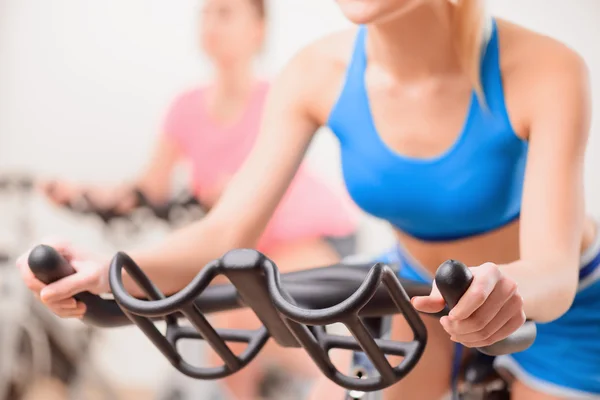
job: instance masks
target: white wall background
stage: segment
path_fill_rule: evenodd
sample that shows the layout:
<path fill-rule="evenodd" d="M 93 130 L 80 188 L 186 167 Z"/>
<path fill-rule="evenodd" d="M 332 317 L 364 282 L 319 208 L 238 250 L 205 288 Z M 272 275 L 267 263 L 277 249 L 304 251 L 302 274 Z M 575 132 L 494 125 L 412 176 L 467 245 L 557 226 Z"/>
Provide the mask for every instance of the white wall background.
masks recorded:
<path fill-rule="evenodd" d="M 25 169 L 37 174 L 106 181 L 116 181 L 135 174 L 145 161 L 169 101 L 180 90 L 208 77 L 209 72 L 195 48 L 195 28 L 198 0 L 106 0 L 102 1 L 38 0 L 0 0 L 0 168 Z M 592 72 L 594 97 L 600 98 L 600 47 L 597 43 L 599 35 L 600 2 L 596 0 L 492 0 L 489 5 L 494 13 L 550 35 L 567 43 L 584 56 Z M 325 33 L 349 25 L 338 12 L 333 1 L 311 0 L 272 0 L 270 9 L 271 19 L 269 40 L 262 62 L 263 71 L 268 75 L 275 73 L 298 48 Z M 101 353 L 113 375 L 128 381 L 151 382 L 164 364 L 158 362 L 156 353 L 140 334 L 129 332 L 127 341 L 108 340 Z M 100 244 L 100 237 L 91 227 L 85 228 L 73 220 L 52 212 L 40 205 L 34 214 L 38 221 L 38 234 L 53 233 L 72 237 L 93 247 Z M 598 137 L 600 105 L 597 101 L 594 107 L 594 127 L 588 152 L 586 176 L 588 207 L 593 214 L 600 214 L 600 184 L 593 175 L 600 167 L 600 144 Z M 319 135 L 310 153 L 311 162 L 336 180 L 339 176 L 337 141 L 325 133 Z M 368 219 L 362 245 L 365 251 L 375 251 L 390 242 L 387 227 Z M 133 349 L 147 358 L 115 366 L 111 358 L 125 349 Z"/>

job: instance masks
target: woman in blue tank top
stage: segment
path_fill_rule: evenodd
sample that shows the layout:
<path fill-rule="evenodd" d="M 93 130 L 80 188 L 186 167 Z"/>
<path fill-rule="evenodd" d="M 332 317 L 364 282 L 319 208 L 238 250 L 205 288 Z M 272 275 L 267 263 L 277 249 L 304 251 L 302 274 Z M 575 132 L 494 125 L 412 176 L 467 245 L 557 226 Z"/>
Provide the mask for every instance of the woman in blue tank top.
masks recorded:
<path fill-rule="evenodd" d="M 166 293 L 181 289 L 198 271 L 188 265 L 200 266 L 231 248 L 253 246 L 293 176 L 317 128 L 328 125 L 340 141 L 344 177 L 350 194 L 365 211 L 393 225 L 399 245 L 381 258 L 402 262 L 402 276 L 428 281 L 439 264 L 451 257 L 470 265 L 475 281 L 448 318 L 426 321 L 430 342 L 416 370 L 386 392 L 386 399 L 435 400 L 448 393 L 455 343 L 475 347 L 497 342 L 516 330 L 528 318 L 538 322 L 538 339 L 528 351 L 497 359 L 498 365 L 513 373 L 513 400 L 600 398 L 600 247 L 596 226 L 584 210 L 583 163 L 590 122 L 590 104 L 587 71 L 582 59 L 570 49 L 552 39 L 501 20 L 486 18 L 481 0 L 337 0 L 342 11 L 358 28 L 328 36 L 304 48 L 285 68 L 271 90 L 261 135 L 251 156 L 207 218 L 172 235 L 161 246 L 131 252 L 134 259 Z M 103 262 L 87 263 L 85 271 L 46 287 L 35 281 L 26 265 L 20 264 L 27 283 L 55 313 L 65 317 L 83 315 L 84 307 L 73 308 L 71 294 L 85 289 L 97 293 L 107 291 L 108 257 Z M 430 296 L 412 299 L 415 307 L 428 313 L 441 310 L 444 302 L 435 288 Z M 394 338 L 405 339 L 410 332 L 399 317 L 392 328 Z"/>

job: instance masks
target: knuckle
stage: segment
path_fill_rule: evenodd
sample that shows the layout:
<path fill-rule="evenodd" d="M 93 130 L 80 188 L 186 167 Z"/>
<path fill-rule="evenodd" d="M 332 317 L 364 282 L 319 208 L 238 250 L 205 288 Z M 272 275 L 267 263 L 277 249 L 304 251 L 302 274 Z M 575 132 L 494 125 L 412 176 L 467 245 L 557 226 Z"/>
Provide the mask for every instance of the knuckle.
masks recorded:
<path fill-rule="evenodd" d="M 484 267 L 485 272 L 491 276 L 496 278 L 500 277 L 501 273 L 501 272 L 497 264 L 491 262 L 487 262 L 482 265 L 483 269 Z"/>
<path fill-rule="evenodd" d="M 483 317 L 478 315 L 475 315 L 470 318 L 472 321 L 471 320 L 471 325 L 475 330 L 480 331 L 485 328 L 487 324 Z"/>
<path fill-rule="evenodd" d="M 93 289 L 94 291 L 100 286 L 101 282 L 101 277 L 99 274 L 95 273 L 94 273 L 90 275 L 88 282 L 90 289 Z"/>
<path fill-rule="evenodd" d="M 461 321 L 454 321 L 450 327 L 452 332 L 456 334 L 462 335 L 463 334 L 468 333 L 468 327 L 469 325 L 467 320 L 463 320 Z"/>
<path fill-rule="evenodd" d="M 71 299 L 67 298 L 68 299 L 65 299 L 58 301 L 55 303 L 57 307 L 64 308 L 68 308 L 70 307 L 72 303 Z"/>
<path fill-rule="evenodd" d="M 518 288 L 518 286 L 516 282 L 510 278 L 504 277 L 504 284 L 507 292 L 511 294 L 511 295 L 516 293 Z"/>
<path fill-rule="evenodd" d="M 445 330 L 452 335 L 459 335 L 463 334 L 463 332 L 462 325 L 458 323 L 451 323 Z"/>
<path fill-rule="evenodd" d="M 66 313 L 62 309 L 54 307 L 53 307 L 51 308 L 50 308 L 53 313 L 57 315 L 57 316 L 61 318 L 65 318 L 66 317 Z"/>
<path fill-rule="evenodd" d="M 27 263 L 23 262 L 17 262 L 16 265 L 18 269 L 20 276 L 21 274 L 22 279 L 26 280 L 30 279 L 33 275 Z"/>
<path fill-rule="evenodd" d="M 23 277 L 23 281 L 27 288 L 32 291 L 35 291 L 35 286 L 36 286 L 34 281 L 28 277 Z"/>
<path fill-rule="evenodd" d="M 474 301 L 478 303 L 483 303 L 486 299 L 488 296 L 486 288 L 482 285 L 481 284 L 476 286 L 471 290 L 470 296 L 473 300 Z"/>
<path fill-rule="evenodd" d="M 517 307 L 520 309 L 522 309 L 524 305 L 524 301 L 522 296 L 518 295 L 514 295 L 513 297 L 513 301 L 515 305 L 515 307 Z"/>
<path fill-rule="evenodd" d="M 480 340 L 488 340 L 495 332 L 490 329 L 489 326 L 487 326 L 483 328 L 478 332 Z"/>
<path fill-rule="evenodd" d="M 463 333 L 468 334 L 473 334 L 477 333 L 480 329 L 481 328 L 477 326 L 477 324 L 471 321 L 468 322 L 464 324 L 464 328 L 462 329 Z"/>

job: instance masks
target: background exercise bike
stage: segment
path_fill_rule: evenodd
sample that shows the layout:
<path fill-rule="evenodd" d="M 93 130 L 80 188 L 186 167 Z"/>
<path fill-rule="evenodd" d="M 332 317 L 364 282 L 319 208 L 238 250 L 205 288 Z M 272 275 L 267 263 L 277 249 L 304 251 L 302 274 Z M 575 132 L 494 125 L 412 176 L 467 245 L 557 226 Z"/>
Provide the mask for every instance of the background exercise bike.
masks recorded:
<path fill-rule="evenodd" d="M 14 266 L 14 258 L 30 245 L 36 235 L 32 217 L 35 180 L 31 174 L 15 172 L 0 173 L 0 199 L 2 210 L 2 236 L 7 238 L 0 245 L 0 355 L 0 400 L 38 399 L 34 392 L 50 387 L 60 398 L 87 399 L 93 394 L 93 399 L 115 400 L 120 398 L 116 390 L 102 374 L 92 360 L 91 349 L 96 338 L 97 326 L 64 323 L 38 302 L 22 282 Z M 141 193 L 137 194 L 138 201 L 132 213 L 120 214 L 114 209 L 99 209 L 84 197 L 73 203 L 63 205 L 74 214 L 85 215 L 100 225 L 107 240 L 120 247 L 125 241 L 134 239 L 136 234 L 148 230 L 152 224 L 165 224 L 169 227 L 180 226 L 204 215 L 202 208 L 190 194 L 182 192 L 168 203 L 155 205 L 146 200 Z M 173 398 L 166 394 L 163 400 Z"/>
<path fill-rule="evenodd" d="M 31 202 L 33 195 L 33 181 L 28 175 L 11 173 L 0 175 L 0 194 L 1 208 L 7 212 L 3 213 L 3 225 L 10 240 L 3 241 L 0 251 L 0 400 L 39 399 L 39 391 L 43 391 L 48 399 L 55 399 L 59 392 L 69 398 L 86 399 L 93 392 L 93 398 L 111 400 L 119 398 L 114 389 L 95 366 L 90 357 L 90 346 L 95 337 L 96 328 L 92 326 L 66 324 L 58 319 L 45 307 L 39 303 L 25 286 L 14 268 L 13 258 L 28 245 L 35 235 L 31 215 Z M 54 395 L 48 393 L 48 388 Z"/>
<path fill-rule="evenodd" d="M 114 300 L 103 299 L 89 293 L 80 293 L 75 297 L 86 304 L 88 310 L 83 320 L 88 324 L 103 327 L 113 327 L 135 323 L 178 371 L 195 379 L 218 379 L 235 373 L 252 361 L 271 337 L 282 347 L 303 348 L 327 378 L 348 390 L 346 399 L 377 399 L 379 391 L 397 383 L 417 365 L 427 342 L 427 332 L 419 314 L 411 305 L 409 297 L 429 293 L 431 286 L 399 279 L 393 266 L 383 264 L 337 265 L 280 275 L 274 263 L 259 252 L 252 250 L 234 250 L 207 265 L 186 288 L 168 297 L 162 294 L 127 254 L 118 253 L 111 262 L 109 280 Z M 454 393 L 454 398 L 473 399 L 505 399 L 508 392 L 506 384 L 497 388 L 489 385 L 499 380 L 487 358 L 476 357 L 466 370 L 465 385 Z M 472 277 L 470 271 L 458 261 L 449 260 L 440 266 L 434 279 L 448 306 L 437 318 L 447 314 L 469 287 Z M 47 284 L 74 273 L 72 267 L 52 248 L 41 244 L 30 253 L 29 264 L 36 277 Z M 264 325 L 256 330 L 215 330 L 206 319 L 207 314 L 241 308 L 251 307 Z M 177 350 L 177 342 L 183 339 L 198 339 L 206 341 L 224 362 L 223 366 L 207 368 L 190 365 Z M 535 339 L 536 330 L 534 322 L 526 322 L 519 330 L 505 340 L 477 350 L 483 355 L 492 356 L 521 351 L 529 347 Z M 361 367 L 346 374 L 336 369 L 328 355 L 329 350 L 338 348 L 363 353 L 370 361 L 368 368 Z M 410 342 L 393 341 L 386 338 L 385 316 L 403 313 L 414 334 L 414 340 Z M 122 279 L 123 268 L 146 294 L 147 299 L 135 299 L 125 290 Z M 335 323 L 343 323 L 353 336 L 342 336 L 329 334 L 324 327 Z M 232 353 L 226 342 L 248 343 L 246 348 L 239 356 Z M 397 367 L 391 367 L 385 355 L 402 356 L 403 360 Z M 232 284 L 208 285 L 219 275 L 225 275 Z M 153 322 L 163 318 L 166 322 L 166 333 L 162 335 Z M 180 326 L 177 320 L 184 316 L 193 326 Z"/>

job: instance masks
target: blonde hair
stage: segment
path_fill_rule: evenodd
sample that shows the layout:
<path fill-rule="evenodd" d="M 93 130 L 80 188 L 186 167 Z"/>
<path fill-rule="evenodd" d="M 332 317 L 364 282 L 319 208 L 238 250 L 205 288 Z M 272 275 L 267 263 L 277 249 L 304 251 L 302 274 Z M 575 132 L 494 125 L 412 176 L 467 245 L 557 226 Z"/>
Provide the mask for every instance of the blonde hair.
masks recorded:
<path fill-rule="evenodd" d="M 481 61 L 484 45 L 487 41 L 487 34 L 488 20 L 485 10 L 485 0 L 453 0 L 455 10 L 453 16 L 453 32 L 456 50 L 463 69 L 469 78 L 478 97 L 481 103 L 485 103 L 485 98 L 484 91 L 481 79 Z"/>
<path fill-rule="evenodd" d="M 266 7 L 266 1 L 264 0 L 251 0 L 251 2 L 253 6 L 256 10 L 260 19 L 264 20 L 267 16 Z"/>

